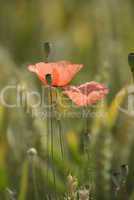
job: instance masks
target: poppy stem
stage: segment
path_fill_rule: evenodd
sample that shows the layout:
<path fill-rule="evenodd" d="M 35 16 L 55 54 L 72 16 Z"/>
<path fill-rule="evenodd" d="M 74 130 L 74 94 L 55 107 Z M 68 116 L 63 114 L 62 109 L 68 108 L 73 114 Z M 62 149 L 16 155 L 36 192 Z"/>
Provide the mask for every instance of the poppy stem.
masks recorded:
<path fill-rule="evenodd" d="M 47 151 L 46 149 L 47 153 L 47 181 L 48 181 L 49 167 L 49 142 L 50 130 L 49 119 L 50 115 L 49 100 L 49 90 L 47 90 L 47 128 L 46 143 L 46 147 Z"/>
<path fill-rule="evenodd" d="M 53 138 L 52 133 L 51 112 L 51 105 L 52 107 L 51 103 L 52 105 L 51 100 L 51 86 L 50 86 L 52 81 L 51 78 L 51 74 L 46 74 L 46 76 L 44 78 L 46 79 L 49 86 L 47 89 L 47 96 L 46 94 L 47 98 L 47 130 L 46 141 L 47 161 L 47 180 L 48 182 L 49 172 L 50 156 L 50 138 Z M 44 52 L 45 56 L 45 61 L 47 64 L 49 56 L 51 50 L 50 47 L 50 43 L 48 42 L 44 42 L 43 47 Z M 54 144 L 51 144 L 51 152 L 53 152 L 53 150 L 52 145 Z M 50 106 L 49 103 L 49 98 L 50 100 Z M 50 121 L 49 123 L 49 119 L 50 117 Z M 52 156 L 53 158 L 53 155 Z"/>
<path fill-rule="evenodd" d="M 33 163 L 32 169 L 33 183 L 35 195 L 35 199 L 38 200 L 39 200 L 39 197 L 37 183 L 36 174 L 35 163 Z"/>
<path fill-rule="evenodd" d="M 89 169 L 90 171 L 89 166 L 90 161 L 89 146 L 89 133 L 90 135 L 89 130 L 89 123 L 88 110 L 88 106 L 86 106 L 85 109 L 85 119 L 86 117 L 85 122 L 85 134 L 84 141 L 85 139 L 84 144 L 84 150 L 87 157 L 87 163 L 88 177 L 89 175 Z M 89 183 L 90 185 L 90 181 L 89 179 Z"/>
<path fill-rule="evenodd" d="M 54 139 L 53 141 L 54 137 L 53 139 L 53 110 L 52 105 L 53 107 L 52 103 L 53 105 L 52 92 L 52 88 L 51 87 L 49 88 L 50 94 L 50 125 L 51 139 L 51 157 L 52 163 L 53 167 L 52 165 L 53 180 L 55 188 L 56 190 L 56 181 L 55 174 L 54 159 L 54 154 L 53 143 Z"/>
<path fill-rule="evenodd" d="M 61 121 L 59 115 L 57 120 L 58 126 L 59 138 L 59 142 L 61 154 L 62 161 L 63 160 L 64 154 L 64 143 L 62 131 L 62 126 Z M 58 90 L 56 90 L 56 110 L 58 114 L 57 104 L 58 98 Z"/>
<path fill-rule="evenodd" d="M 62 160 L 63 160 L 64 154 L 63 143 L 62 139 L 63 141 L 62 134 L 62 129 L 60 120 L 58 120 L 59 134 L 60 147 Z"/>
<path fill-rule="evenodd" d="M 87 115 L 86 118 L 86 131 L 87 135 L 89 131 L 89 126 L 88 128 L 89 124 L 88 112 L 88 108 L 86 108 Z"/>

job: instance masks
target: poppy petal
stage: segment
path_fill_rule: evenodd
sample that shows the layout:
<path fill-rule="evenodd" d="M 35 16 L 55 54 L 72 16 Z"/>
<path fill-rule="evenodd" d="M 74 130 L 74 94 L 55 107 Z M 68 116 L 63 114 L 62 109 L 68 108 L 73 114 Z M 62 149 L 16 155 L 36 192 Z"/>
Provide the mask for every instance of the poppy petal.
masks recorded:
<path fill-rule="evenodd" d="M 34 72 L 36 73 L 36 69 L 35 65 L 29 65 L 28 68 L 29 71 Z"/>
<path fill-rule="evenodd" d="M 45 77 L 48 74 L 50 74 L 52 78 L 52 84 L 50 85 L 57 86 L 64 86 L 68 84 L 83 66 L 84 65 L 78 64 L 72 64 L 68 61 L 58 61 L 60 62 L 47 63 L 41 62 L 34 65 L 27 66 L 29 67 L 27 68 L 31 71 L 36 73 L 41 81 L 45 84 L 47 84 Z"/>
<path fill-rule="evenodd" d="M 103 85 L 99 83 L 95 82 L 90 82 L 83 84 L 79 86 L 72 86 L 64 87 L 64 94 L 68 96 L 77 106 L 84 106 L 93 104 L 102 99 L 103 99 L 108 92 L 108 88 L 107 88 Z"/>
<path fill-rule="evenodd" d="M 72 64 L 68 62 L 66 63 L 65 61 L 62 61 L 58 67 L 55 67 L 55 68 L 57 71 L 59 79 L 58 80 L 57 85 L 60 86 L 64 86 L 68 84 L 74 77 L 76 74 L 77 73 L 80 71 L 83 66 L 84 65 L 76 64 Z M 66 65 L 67 64 L 67 67 Z"/>

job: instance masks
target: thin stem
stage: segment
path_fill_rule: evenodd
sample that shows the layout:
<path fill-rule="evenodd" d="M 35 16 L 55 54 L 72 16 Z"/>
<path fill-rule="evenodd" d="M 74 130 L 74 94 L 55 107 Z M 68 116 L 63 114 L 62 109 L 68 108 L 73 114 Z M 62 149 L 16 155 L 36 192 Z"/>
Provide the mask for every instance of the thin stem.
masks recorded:
<path fill-rule="evenodd" d="M 59 133 L 59 137 L 60 141 L 59 139 L 60 143 L 60 147 L 62 159 L 63 160 L 64 155 L 63 142 L 62 133 L 62 129 L 60 120 L 58 120 Z"/>
<path fill-rule="evenodd" d="M 36 174 L 35 167 L 35 163 L 33 162 L 35 162 L 33 159 L 32 164 L 32 171 L 33 183 L 35 195 L 35 199 L 38 200 L 39 200 L 38 188 L 37 185 Z"/>
<path fill-rule="evenodd" d="M 49 91 L 47 87 L 46 92 L 46 97 L 47 95 L 46 101 L 47 107 L 46 108 L 47 112 L 46 119 L 47 126 L 46 141 L 46 151 L 47 165 L 46 173 L 47 183 L 49 178 L 48 179 L 49 176 L 49 144 L 50 132 L 49 117 L 49 112 L 50 114 L 49 109 Z"/>
<path fill-rule="evenodd" d="M 53 135 L 53 115 L 52 117 L 53 113 L 53 110 L 52 105 L 53 107 L 52 103 L 53 105 L 52 96 L 52 89 L 50 86 L 49 90 L 50 88 L 50 124 L 51 138 L 51 157 L 53 166 L 52 167 L 53 179 L 55 188 L 56 190 L 56 180 L 55 175 L 54 160 L 54 153 L 53 144 L 54 144 L 53 141 L 54 141 L 53 138 L 54 140 Z"/>
<path fill-rule="evenodd" d="M 90 135 L 89 130 L 89 123 L 88 110 L 88 106 L 85 107 L 85 113 L 86 111 L 85 116 L 86 116 L 85 123 L 85 131 L 84 135 L 85 133 L 84 140 L 84 151 L 87 157 L 87 164 L 88 170 L 87 168 L 88 172 L 88 177 L 89 175 L 89 169 L 90 171 L 89 166 L 90 161 L 89 146 L 89 133 Z M 89 185 L 90 183 L 90 176 L 89 178 Z"/>
<path fill-rule="evenodd" d="M 62 130 L 61 121 L 59 117 L 58 117 L 57 121 L 58 125 L 59 139 L 60 148 L 62 160 L 63 160 L 64 154 L 64 150 L 63 146 L 64 148 L 63 139 Z M 58 111 L 57 106 L 58 96 L 58 92 L 56 88 L 56 98 L 55 103 L 56 107 L 55 105 L 56 109 L 57 113 Z"/>
<path fill-rule="evenodd" d="M 18 198 L 18 200 L 25 200 L 27 198 L 28 184 L 29 170 L 29 164 L 28 160 L 25 160 L 23 164 L 22 173 L 20 185 L 20 190 Z"/>
<path fill-rule="evenodd" d="M 88 135 L 89 130 L 88 126 L 89 128 L 89 121 L 88 114 L 87 112 L 86 121 L 86 131 Z M 85 110 L 88 112 L 88 109 Z"/>

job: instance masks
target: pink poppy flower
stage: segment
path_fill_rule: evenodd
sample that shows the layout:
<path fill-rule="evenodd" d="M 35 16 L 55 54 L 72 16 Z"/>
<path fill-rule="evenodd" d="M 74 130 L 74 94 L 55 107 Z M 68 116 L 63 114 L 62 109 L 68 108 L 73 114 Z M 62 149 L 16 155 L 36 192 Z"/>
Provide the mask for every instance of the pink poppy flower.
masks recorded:
<path fill-rule="evenodd" d="M 76 74 L 76 73 L 80 71 L 83 66 L 82 64 L 73 64 L 67 61 L 61 61 L 57 62 L 47 63 L 41 62 L 34 65 L 29 65 L 28 67 L 29 71 L 36 73 L 39 78 L 43 83 L 43 84 L 47 85 L 48 83 L 46 79 L 46 75 L 50 75 L 51 77 L 51 85 L 54 86 L 66 86 L 73 78 Z"/>
<path fill-rule="evenodd" d="M 107 88 L 103 85 L 99 83 L 95 82 L 88 82 L 79 86 L 68 86 L 64 87 L 64 94 L 68 96 L 77 106 L 85 106 L 93 104 L 102 99 L 103 99 L 108 92 L 108 88 Z"/>

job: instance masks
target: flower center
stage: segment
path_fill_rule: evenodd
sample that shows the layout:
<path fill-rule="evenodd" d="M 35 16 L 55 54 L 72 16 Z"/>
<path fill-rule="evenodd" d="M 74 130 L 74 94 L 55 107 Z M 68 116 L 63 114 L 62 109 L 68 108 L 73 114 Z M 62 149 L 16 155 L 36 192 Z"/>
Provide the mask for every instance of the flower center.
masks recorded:
<path fill-rule="evenodd" d="M 46 80 L 48 85 L 51 85 L 52 83 L 52 78 L 51 74 L 46 74 L 45 77 Z"/>

